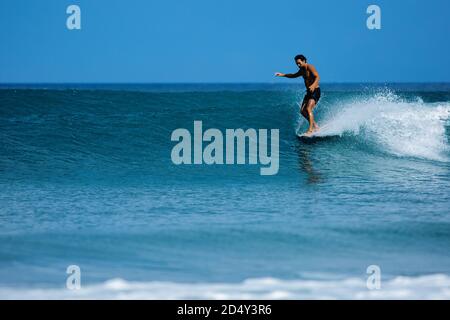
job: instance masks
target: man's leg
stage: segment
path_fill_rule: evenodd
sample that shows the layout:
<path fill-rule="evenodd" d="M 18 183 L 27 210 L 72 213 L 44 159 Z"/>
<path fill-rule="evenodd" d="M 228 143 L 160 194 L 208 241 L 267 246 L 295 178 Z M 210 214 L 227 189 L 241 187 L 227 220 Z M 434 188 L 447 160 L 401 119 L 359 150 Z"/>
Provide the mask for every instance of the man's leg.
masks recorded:
<path fill-rule="evenodd" d="M 309 122 L 309 128 L 307 132 L 307 133 L 311 133 L 315 130 L 313 129 L 318 129 L 318 126 L 314 119 L 314 117 L 313 110 L 316 104 L 315 100 L 314 99 L 310 99 L 307 104 L 306 106 L 306 110 L 308 118 L 307 118 Z"/>
<path fill-rule="evenodd" d="M 307 100 L 304 100 L 301 107 L 300 112 L 303 117 L 308 121 L 309 121 L 308 113 L 307 110 L 306 106 L 307 104 Z"/>

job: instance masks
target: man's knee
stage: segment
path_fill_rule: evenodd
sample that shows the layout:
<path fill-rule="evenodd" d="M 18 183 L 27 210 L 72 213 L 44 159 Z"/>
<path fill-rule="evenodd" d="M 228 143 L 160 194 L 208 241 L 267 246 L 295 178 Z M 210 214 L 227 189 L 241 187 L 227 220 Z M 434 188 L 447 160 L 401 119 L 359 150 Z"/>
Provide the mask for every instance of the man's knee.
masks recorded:
<path fill-rule="evenodd" d="M 314 100 L 310 100 L 306 108 L 308 113 L 311 113 L 315 105 L 315 101 Z"/>

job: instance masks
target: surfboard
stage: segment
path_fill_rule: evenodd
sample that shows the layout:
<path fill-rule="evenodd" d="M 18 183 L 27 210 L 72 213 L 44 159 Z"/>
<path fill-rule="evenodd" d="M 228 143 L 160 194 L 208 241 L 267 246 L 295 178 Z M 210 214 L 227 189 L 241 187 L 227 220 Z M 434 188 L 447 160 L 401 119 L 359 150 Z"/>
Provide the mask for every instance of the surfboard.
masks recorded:
<path fill-rule="evenodd" d="M 314 132 L 310 134 L 298 134 L 297 132 L 297 137 L 305 142 L 308 141 L 318 141 L 334 139 L 340 136 L 339 134 L 328 130 L 329 124 L 324 124 L 326 125 L 321 126 L 319 130 Z"/>
<path fill-rule="evenodd" d="M 297 134 L 298 137 L 303 138 L 311 138 L 323 136 L 323 128 L 320 128 L 320 129 L 309 134 L 304 133 L 302 134 Z"/>
<path fill-rule="evenodd" d="M 319 137 L 316 135 L 318 134 L 314 132 L 314 133 L 309 134 L 303 133 L 305 134 L 299 134 L 301 135 L 297 134 L 297 136 L 300 138 L 310 138 Z"/>
<path fill-rule="evenodd" d="M 326 130 L 328 126 L 327 124 L 319 128 L 319 130 L 312 132 L 314 133 L 306 134 L 307 133 L 299 134 L 297 132 L 297 136 L 300 138 L 315 138 L 327 136 L 325 132 L 327 132 L 324 130 Z"/>
<path fill-rule="evenodd" d="M 300 134 L 302 135 L 297 135 L 297 138 L 304 143 L 308 143 L 306 144 L 312 143 L 316 143 L 316 142 L 332 140 L 338 137 L 339 136 L 331 135 L 320 135 L 316 134 L 310 135 Z"/>

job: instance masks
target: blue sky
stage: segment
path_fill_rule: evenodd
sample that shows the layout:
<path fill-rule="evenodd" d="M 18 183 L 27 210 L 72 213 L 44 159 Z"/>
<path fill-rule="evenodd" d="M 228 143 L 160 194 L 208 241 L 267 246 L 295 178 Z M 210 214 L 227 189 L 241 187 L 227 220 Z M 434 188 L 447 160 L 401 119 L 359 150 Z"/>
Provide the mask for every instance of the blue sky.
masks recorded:
<path fill-rule="evenodd" d="M 310 1 L 294 0 L 110 0 L 0 0 L 0 82 L 269 82 L 290 80 L 272 78 L 275 71 L 287 72 L 296 71 L 292 56 L 303 52 L 317 68 L 324 82 L 450 82 L 450 0 L 410 0 L 406 1 L 378 0 L 318 0 Z M 66 28 L 66 7 L 75 3 L 81 7 L 82 30 L 71 31 Z M 378 4 L 382 11 L 382 29 L 373 31 L 366 28 L 366 10 L 369 4 Z"/>

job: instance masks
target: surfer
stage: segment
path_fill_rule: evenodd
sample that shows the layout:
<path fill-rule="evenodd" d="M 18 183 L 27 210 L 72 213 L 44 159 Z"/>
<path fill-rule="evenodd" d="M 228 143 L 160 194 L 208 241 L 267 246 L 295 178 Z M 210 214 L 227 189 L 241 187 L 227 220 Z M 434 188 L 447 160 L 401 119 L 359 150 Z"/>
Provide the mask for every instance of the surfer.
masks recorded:
<path fill-rule="evenodd" d="M 317 104 L 320 98 L 321 94 L 319 83 L 320 77 L 316 69 L 312 64 L 308 64 L 305 55 L 297 55 L 294 59 L 296 63 L 299 68 L 298 72 L 291 74 L 284 74 L 279 72 L 275 73 L 275 76 L 280 77 L 292 78 L 296 78 L 302 76 L 304 79 L 305 86 L 307 90 L 300 109 L 300 112 L 305 119 L 309 122 L 309 127 L 305 134 L 306 135 L 310 135 L 315 131 L 319 130 L 319 126 L 314 119 L 313 109 Z"/>

